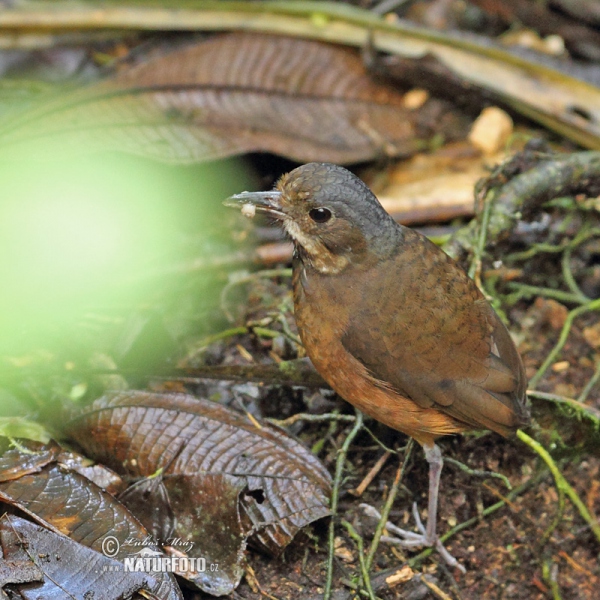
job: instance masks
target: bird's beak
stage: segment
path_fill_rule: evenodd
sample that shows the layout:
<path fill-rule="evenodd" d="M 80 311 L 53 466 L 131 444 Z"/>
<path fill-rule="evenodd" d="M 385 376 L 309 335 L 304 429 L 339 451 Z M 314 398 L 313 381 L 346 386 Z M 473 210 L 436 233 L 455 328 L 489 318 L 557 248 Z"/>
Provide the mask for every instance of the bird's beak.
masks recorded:
<path fill-rule="evenodd" d="M 252 216 L 252 210 L 245 210 L 246 207 L 253 207 L 257 211 L 265 213 L 272 217 L 282 220 L 286 217 L 281 205 L 281 192 L 275 190 L 267 192 L 244 192 L 232 196 L 223 201 L 224 206 L 241 209 L 244 214 L 248 216 Z"/>

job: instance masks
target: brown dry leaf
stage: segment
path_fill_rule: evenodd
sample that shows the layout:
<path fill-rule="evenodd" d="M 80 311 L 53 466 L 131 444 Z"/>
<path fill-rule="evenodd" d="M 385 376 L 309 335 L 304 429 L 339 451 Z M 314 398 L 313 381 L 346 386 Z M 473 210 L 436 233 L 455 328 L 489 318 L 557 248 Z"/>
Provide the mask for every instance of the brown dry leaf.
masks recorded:
<path fill-rule="evenodd" d="M 194 569 L 176 570 L 177 574 L 196 584 L 202 590 L 217 596 L 229 594 L 236 588 L 243 571 L 247 534 L 241 520 L 239 497 L 245 485 L 225 475 L 205 475 L 201 477 L 169 474 L 166 479 L 162 474 L 136 482 L 118 497 L 146 527 L 167 553 L 177 556 L 196 557 L 206 560 L 206 567 L 203 571 Z"/>
<path fill-rule="evenodd" d="M 43 467 L 56 460 L 62 450 L 59 445 L 54 442 L 41 447 L 34 452 L 28 453 L 21 452 L 14 450 L 3 453 L 0 452 L 0 482 L 8 481 L 13 479 L 17 479 L 27 474 L 37 473 L 41 471 Z"/>
<path fill-rule="evenodd" d="M 81 598 L 92 598 L 96 600 L 120 600 L 131 597 L 136 592 L 143 589 L 147 590 L 158 587 L 153 576 L 139 572 L 125 572 L 122 564 L 66 537 L 14 515 L 5 515 L 0 521 L 0 545 L 6 561 L 18 561 L 22 566 L 18 572 L 27 572 L 34 568 L 41 570 L 42 579 L 36 579 L 39 583 L 15 586 L 23 600 L 59 600 Z M 140 599 L 142 596 L 136 594 L 133 598 Z"/>
<path fill-rule="evenodd" d="M 6 594 L 3 594 L 3 589 L 5 585 L 37 582 L 42 582 L 44 578 L 42 570 L 28 558 L 23 560 L 10 558 L 5 551 L 3 555 L 4 560 L 0 560 L 0 597 L 7 598 Z M 3 525 L 3 522 L 6 518 L 0 518 L 0 529 Z M 2 545 L 0 540 L 0 551 Z"/>
<path fill-rule="evenodd" d="M 213 159 L 254 151 L 266 151 L 286 156 L 300 162 L 319 161 L 346 163 L 368 160 L 383 155 L 407 155 L 424 146 L 434 135 L 452 139 L 466 134 L 463 119 L 454 115 L 448 103 L 430 98 L 417 108 L 411 109 L 406 106 L 404 95 L 395 88 L 373 81 L 366 72 L 360 57 L 354 50 L 315 41 L 252 33 L 231 33 L 217 37 L 148 61 L 119 74 L 110 80 L 52 101 L 11 120 L 0 127 L 1 146 L 14 154 L 14 145 L 31 140 L 45 140 L 45 149 L 54 152 L 74 145 L 79 150 L 108 149 L 139 154 L 166 161 L 189 162 Z"/>
<path fill-rule="evenodd" d="M 0 500 L 19 509 L 56 534 L 66 536 L 102 555 L 107 548 L 105 540 L 112 537 L 111 547 L 117 551 L 111 557 L 118 561 L 135 554 L 143 547 L 160 554 L 159 549 L 148 543 L 148 533 L 138 521 L 115 498 L 69 467 L 78 459 L 73 453 L 56 453 L 58 446 L 53 443 L 44 447 L 34 442 L 22 442 L 27 445 L 24 452 L 17 448 L 8 450 L 3 453 L 1 467 L 11 474 L 9 478 L 0 478 Z M 151 591 L 155 596 L 164 600 L 181 600 L 182 596 L 172 576 L 165 572 L 156 572 L 148 581 L 153 581 Z M 21 476 L 17 476 L 19 465 L 24 465 Z M 36 462 L 36 470 L 31 469 L 32 462 Z"/>
<path fill-rule="evenodd" d="M 252 535 L 251 540 L 273 553 L 281 551 L 302 527 L 329 514 L 330 476 L 319 460 L 297 441 L 279 429 L 266 424 L 257 427 L 247 417 L 214 403 L 182 394 L 158 394 L 138 391 L 108 395 L 98 400 L 67 425 L 68 434 L 81 445 L 89 455 L 119 471 L 135 478 L 151 476 L 159 472 L 176 521 L 175 537 L 193 543 L 189 555 L 205 558 L 207 562 L 219 562 L 219 572 L 224 578 L 227 573 L 232 586 L 236 585 L 243 574 L 242 558 L 247 536 Z M 203 582 L 193 578 L 201 587 Z"/>

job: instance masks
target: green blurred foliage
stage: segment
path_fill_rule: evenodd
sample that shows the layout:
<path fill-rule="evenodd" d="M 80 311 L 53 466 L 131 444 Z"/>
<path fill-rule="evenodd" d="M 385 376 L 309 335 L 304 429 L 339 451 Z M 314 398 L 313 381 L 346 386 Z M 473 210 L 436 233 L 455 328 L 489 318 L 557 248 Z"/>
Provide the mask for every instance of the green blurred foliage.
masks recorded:
<path fill-rule="evenodd" d="M 230 161 L 201 165 L 175 167 L 113 153 L 64 157 L 43 161 L 5 161 L 0 167 L 0 354 L 14 356 L 48 345 L 52 349 L 68 346 L 78 335 L 76 324 L 92 312 L 99 321 L 126 317 L 139 310 L 164 310 L 170 291 L 177 292 L 179 284 L 159 274 L 187 261 L 222 254 L 228 247 L 227 217 L 221 202 L 224 197 L 248 185 L 248 178 L 241 163 Z M 208 301 L 215 286 L 209 281 L 202 288 L 203 300 Z M 193 273 L 197 284 L 203 273 Z"/>

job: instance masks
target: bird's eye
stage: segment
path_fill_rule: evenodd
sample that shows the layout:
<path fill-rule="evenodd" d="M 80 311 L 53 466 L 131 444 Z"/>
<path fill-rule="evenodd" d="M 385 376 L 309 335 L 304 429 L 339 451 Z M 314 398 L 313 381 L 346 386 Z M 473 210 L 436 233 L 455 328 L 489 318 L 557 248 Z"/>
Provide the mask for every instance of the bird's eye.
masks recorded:
<path fill-rule="evenodd" d="M 324 223 L 330 220 L 332 216 L 332 214 L 330 210 L 326 208 L 317 208 L 309 211 L 309 215 L 312 220 L 317 223 Z"/>

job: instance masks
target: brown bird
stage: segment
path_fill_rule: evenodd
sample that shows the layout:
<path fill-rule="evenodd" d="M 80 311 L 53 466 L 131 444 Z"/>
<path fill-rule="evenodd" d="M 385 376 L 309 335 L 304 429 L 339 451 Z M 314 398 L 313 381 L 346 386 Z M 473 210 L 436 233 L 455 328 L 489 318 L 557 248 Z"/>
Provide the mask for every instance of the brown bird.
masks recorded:
<path fill-rule="evenodd" d="M 437 437 L 485 427 L 506 436 L 530 420 L 525 402 L 526 378 L 522 362 L 508 331 L 476 285 L 451 258 L 420 234 L 393 221 L 367 186 L 349 171 L 333 164 L 309 163 L 283 176 L 272 192 L 242 193 L 225 201 L 228 206 L 245 206 L 245 215 L 257 210 L 279 220 L 294 242 L 293 281 L 295 317 L 302 342 L 317 371 L 340 396 L 371 417 L 416 439 L 423 447 L 430 468 L 427 528 L 422 526 L 415 507 L 414 511 L 420 533 L 403 532 L 405 546 L 436 545 L 450 564 L 457 564 L 438 540 L 436 530 L 437 500 L 442 461 L 441 451 L 434 441 Z"/>

